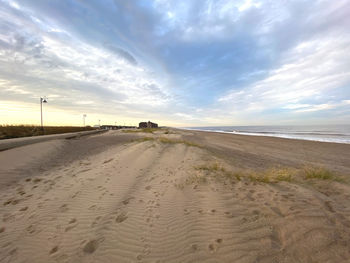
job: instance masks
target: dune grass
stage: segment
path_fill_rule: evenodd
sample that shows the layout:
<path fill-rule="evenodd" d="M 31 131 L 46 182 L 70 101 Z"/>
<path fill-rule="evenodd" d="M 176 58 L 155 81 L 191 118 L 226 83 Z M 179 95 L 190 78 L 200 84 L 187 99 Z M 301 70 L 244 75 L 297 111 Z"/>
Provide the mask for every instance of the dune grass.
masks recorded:
<path fill-rule="evenodd" d="M 134 140 L 138 142 L 153 141 L 157 141 L 164 144 L 182 144 L 186 145 L 190 147 L 195 147 L 202 148 L 202 146 L 198 145 L 198 144 L 183 140 L 171 139 L 163 137 L 158 138 L 154 137 L 146 137 Z"/>
<path fill-rule="evenodd" d="M 269 183 L 287 182 L 291 183 L 302 182 L 303 179 L 308 180 L 312 179 L 337 181 L 338 182 L 343 182 L 344 180 L 333 172 L 323 167 L 317 167 L 311 166 L 300 169 L 293 168 L 287 167 L 276 167 L 264 170 L 258 171 L 245 170 L 229 171 L 222 166 L 217 162 L 194 167 L 195 170 L 204 172 L 208 178 L 210 177 L 215 178 L 220 180 L 225 179 L 233 182 L 236 181 L 241 181 L 241 180 L 253 182 L 271 184 Z"/>
<path fill-rule="evenodd" d="M 142 138 L 141 138 L 133 140 L 135 142 L 144 142 L 151 141 L 155 141 L 156 139 L 152 137 L 144 137 Z"/>
<path fill-rule="evenodd" d="M 122 131 L 125 133 L 150 133 L 152 134 L 157 131 L 161 131 L 163 129 L 161 128 L 144 128 L 140 129 L 127 129 Z"/>
<path fill-rule="evenodd" d="M 261 171 L 239 170 L 235 171 L 230 171 L 226 169 L 217 162 L 213 163 L 194 167 L 195 170 L 206 172 L 207 176 L 214 177 L 217 179 L 226 179 L 230 181 L 234 181 L 249 180 L 250 182 L 271 183 L 275 183 L 284 181 L 288 182 L 292 182 L 295 175 L 296 177 L 297 170 L 289 168 L 282 168 L 278 167 L 265 170 Z"/>
<path fill-rule="evenodd" d="M 330 180 L 339 180 L 341 179 L 334 174 L 334 173 L 327 169 L 323 167 L 306 166 L 308 167 L 304 167 L 304 175 L 306 179 L 311 179 Z"/>
<path fill-rule="evenodd" d="M 183 140 L 171 139 L 163 137 L 160 137 L 159 140 L 161 143 L 168 144 L 184 144 L 191 147 L 196 147 L 201 148 L 203 147 L 195 143 Z"/>
<path fill-rule="evenodd" d="M 43 131 L 40 126 L 26 125 L 0 125 L 0 139 L 6 139 L 24 137 L 28 137 L 41 135 L 58 134 L 64 133 L 75 132 L 94 130 L 95 128 L 89 126 L 85 127 L 63 126 L 45 126 Z"/>

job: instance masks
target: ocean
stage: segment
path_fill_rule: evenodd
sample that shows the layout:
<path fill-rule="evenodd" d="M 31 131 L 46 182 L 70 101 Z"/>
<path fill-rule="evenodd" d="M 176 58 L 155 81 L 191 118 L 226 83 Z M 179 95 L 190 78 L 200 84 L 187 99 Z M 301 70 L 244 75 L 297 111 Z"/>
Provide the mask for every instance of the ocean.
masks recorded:
<path fill-rule="evenodd" d="M 350 125 L 310 125 L 300 126 L 297 125 L 293 126 L 226 126 L 204 127 L 191 127 L 185 128 L 191 130 L 197 130 L 215 132 L 238 134 L 245 135 L 278 137 L 283 138 L 296 139 L 318 141 L 326 142 L 343 143 L 350 144 Z"/>

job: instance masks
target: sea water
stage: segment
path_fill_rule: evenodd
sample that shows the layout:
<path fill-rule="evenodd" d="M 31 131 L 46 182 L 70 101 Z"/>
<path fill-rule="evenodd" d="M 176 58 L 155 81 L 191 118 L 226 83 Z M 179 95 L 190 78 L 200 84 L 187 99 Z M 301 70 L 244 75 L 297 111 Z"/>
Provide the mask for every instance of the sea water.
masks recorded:
<path fill-rule="evenodd" d="M 350 125 L 310 125 L 300 126 L 294 125 L 296 126 L 224 126 L 202 127 L 190 127 L 186 129 L 196 130 L 227 133 L 246 135 L 279 137 L 283 138 L 307 140 L 350 144 Z"/>

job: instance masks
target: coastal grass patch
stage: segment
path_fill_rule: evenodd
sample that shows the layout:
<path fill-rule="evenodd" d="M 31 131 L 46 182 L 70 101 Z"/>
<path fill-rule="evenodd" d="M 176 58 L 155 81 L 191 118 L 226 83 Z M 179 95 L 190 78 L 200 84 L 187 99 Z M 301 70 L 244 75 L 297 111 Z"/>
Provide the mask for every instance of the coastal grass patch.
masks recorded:
<path fill-rule="evenodd" d="M 153 141 L 157 141 L 164 144 L 183 144 L 192 147 L 197 147 L 201 148 L 203 147 L 199 145 L 194 143 L 182 140 L 171 139 L 163 137 L 158 138 L 156 137 L 145 137 L 141 138 L 133 140 L 133 142 L 140 142 Z"/>
<path fill-rule="evenodd" d="M 225 172 L 225 169 L 221 166 L 220 166 L 218 162 L 215 162 L 215 163 L 207 165 L 196 166 L 195 169 L 195 170 L 199 170 L 211 172 L 215 172 L 220 171 Z"/>
<path fill-rule="evenodd" d="M 142 129 L 136 128 L 138 129 L 126 129 L 122 131 L 125 133 L 151 133 L 151 134 L 163 132 L 163 134 L 176 134 L 168 129 L 162 128 L 140 128 Z"/>
<path fill-rule="evenodd" d="M 338 181 L 342 181 L 342 179 L 333 172 L 329 170 L 324 167 L 306 166 L 305 166 L 303 170 L 305 179 L 312 179 L 327 180 Z"/>
<path fill-rule="evenodd" d="M 270 183 L 275 183 L 284 181 L 288 182 L 292 182 L 297 173 L 297 169 L 278 167 L 272 168 L 260 171 L 243 170 L 231 171 L 227 170 L 221 165 L 217 162 L 213 163 L 194 167 L 195 170 L 199 170 L 205 172 L 218 179 L 227 179 L 231 181 L 236 181 L 247 180 L 251 182 Z"/>
<path fill-rule="evenodd" d="M 247 172 L 247 176 L 251 182 L 271 183 L 284 182 L 282 181 L 288 182 L 292 182 L 297 174 L 298 171 L 296 169 L 285 167 L 275 167 L 261 171 L 249 171 Z"/>
<path fill-rule="evenodd" d="M 173 139 L 162 137 L 158 138 L 159 142 L 166 144 L 183 144 L 191 147 L 195 147 L 202 148 L 202 146 L 198 144 L 191 142 L 183 140 Z"/>
<path fill-rule="evenodd" d="M 142 142 L 155 141 L 156 139 L 152 137 L 145 137 L 141 138 L 133 140 L 133 142 Z"/>
<path fill-rule="evenodd" d="M 153 133 L 160 130 L 160 128 L 143 128 L 141 129 L 131 129 L 123 130 L 124 133 L 150 133 L 154 134 Z"/>

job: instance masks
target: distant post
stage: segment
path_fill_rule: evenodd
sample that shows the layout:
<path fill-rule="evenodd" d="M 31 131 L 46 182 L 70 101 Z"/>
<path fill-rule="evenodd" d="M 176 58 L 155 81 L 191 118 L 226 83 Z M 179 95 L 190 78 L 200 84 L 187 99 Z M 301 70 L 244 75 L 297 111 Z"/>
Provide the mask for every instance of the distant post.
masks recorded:
<path fill-rule="evenodd" d="M 42 104 L 45 103 L 47 103 L 47 99 L 42 97 L 40 97 L 40 104 L 41 118 L 41 127 L 42 131 L 44 131 L 43 124 L 43 108 Z"/>
<path fill-rule="evenodd" d="M 86 114 L 83 114 L 83 127 L 85 127 L 85 120 L 87 116 Z"/>

